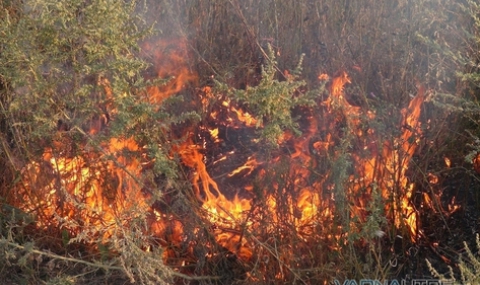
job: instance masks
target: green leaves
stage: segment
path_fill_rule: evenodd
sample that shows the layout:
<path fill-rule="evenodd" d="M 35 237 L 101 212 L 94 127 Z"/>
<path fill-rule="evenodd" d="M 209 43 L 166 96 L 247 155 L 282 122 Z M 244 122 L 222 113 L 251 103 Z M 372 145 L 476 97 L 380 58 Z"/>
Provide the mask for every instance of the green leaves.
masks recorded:
<path fill-rule="evenodd" d="M 277 146 L 277 140 L 287 129 L 292 131 L 297 135 L 301 134 L 298 125 L 292 115 L 292 110 L 296 107 L 309 105 L 313 105 L 314 103 L 311 93 L 302 93 L 299 89 L 307 84 L 298 78 L 301 68 L 302 59 L 296 69 L 290 74 L 285 74 L 286 80 L 282 81 L 276 79 L 277 71 L 277 64 L 273 50 L 269 45 L 269 54 L 265 65 L 262 69 L 262 78 L 259 84 L 254 87 L 248 87 L 244 90 L 230 90 L 229 93 L 231 98 L 245 105 L 249 111 L 253 113 L 257 119 L 256 127 L 261 129 L 260 134 L 263 139 L 270 145 Z"/>
<path fill-rule="evenodd" d="M 127 80 L 139 75 L 140 71 L 146 68 L 147 64 L 133 55 L 139 41 L 148 33 L 149 29 L 140 27 L 141 23 L 134 13 L 135 5 L 127 4 L 122 1 L 100 0 L 86 2 L 78 0 L 67 1 L 33 0 L 24 5 L 24 13 L 15 22 L 7 15 L 0 20 L 0 33 L 6 36 L 0 38 L 0 72 L 13 88 L 11 93 L 7 94 L 10 100 L 11 119 L 17 123 L 37 129 L 46 125 L 55 126 L 58 119 L 70 124 L 85 121 L 96 112 L 91 103 L 85 101 L 98 91 L 96 79 L 102 76 L 120 81 Z M 23 110 L 36 110 L 28 113 L 17 112 L 21 105 Z M 65 110 L 65 107 L 76 110 Z M 119 94 L 128 90 L 123 89 Z"/>

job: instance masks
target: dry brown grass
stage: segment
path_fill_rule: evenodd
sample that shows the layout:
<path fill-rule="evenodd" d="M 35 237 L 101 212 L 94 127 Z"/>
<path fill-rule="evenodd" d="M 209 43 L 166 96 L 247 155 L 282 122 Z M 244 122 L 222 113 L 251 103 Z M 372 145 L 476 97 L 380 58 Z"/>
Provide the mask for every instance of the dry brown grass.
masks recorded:
<path fill-rule="evenodd" d="M 253 206 L 243 222 L 253 222 L 255 228 L 236 227 L 231 244 L 247 240 L 254 257 L 247 261 L 240 259 L 240 249 L 236 252 L 221 245 L 214 237 L 215 226 L 199 204 L 188 183 L 192 170 L 181 166 L 178 182 L 147 174 L 148 182 L 138 189 L 153 191 L 157 188 L 166 193 L 154 206 L 170 215 L 161 236 L 145 232 L 146 222 L 151 212 L 134 209 L 118 214 L 117 218 L 128 216 L 136 218 L 129 225 L 119 222 L 116 234 L 106 243 L 102 243 L 106 230 L 84 227 L 70 244 L 70 236 L 58 228 L 38 232 L 24 212 L 9 205 L 19 203 L 16 191 L 23 159 L 30 160 L 30 147 L 28 139 L 8 131 L 9 127 L 0 122 L 0 204 L 0 249 L 4 250 L 0 256 L 8 262 L 0 266 L 0 276 L 5 276 L 13 269 L 12 283 L 79 284 L 110 284 L 133 281 L 139 284 L 157 284 L 176 281 L 192 284 L 281 284 L 317 284 L 333 278 L 366 278 L 382 280 L 404 275 L 412 269 L 408 265 L 419 257 L 410 255 L 411 242 L 406 238 L 399 241 L 395 236 L 404 232 L 391 226 L 385 239 L 367 236 L 371 232 L 351 231 L 361 235 L 349 241 L 344 228 L 352 222 L 351 209 L 356 197 L 337 195 L 335 217 L 329 220 L 319 214 L 303 230 L 292 226 L 299 217 L 289 206 L 298 197 L 294 185 L 301 175 L 295 172 L 290 162 L 281 159 L 266 165 L 266 174 L 255 176 Z M 456 10 L 443 11 L 448 17 L 435 18 L 441 1 L 414 2 L 403 0 L 396 1 L 304 0 L 297 1 L 277 0 L 201 0 L 195 1 L 147 0 L 148 13 L 145 19 L 163 31 L 157 37 L 161 39 L 182 38 L 188 50 L 186 64 L 191 72 L 198 75 L 198 81 L 182 92 L 189 108 L 197 107 L 199 88 L 207 85 L 213 87 L 216 80 L 238 89 L 255 86 L 261 81 L 260 71 L 268 53 L 267 46 L 272 45 L 277 61 L 277 79 L 284 82 L 304 53 L 303 76 L 307 82 L 305 89 L 313 89 L 321 85 L 317 77 L 322 73 L 333 74 L 338 71 L 347 71 L 353 83 L 346 87 L 347 100 L 355 106 L 376 111 L 378 119 L 372 123 L 363 117 L 380 135 L 392 137 L 400 132 L 398 125 L 400 110 L 416 92 L 416 81 L 422 82 L 429 88 L 451 89 L 456 87 L 453 82 L 438 84 L 453 75 L 440 64 L 444 57 L 434 53 L 418 40 L 417 34 L 438 37 L 448 43 L 457 43 L 455 36 L 439 34 L 436 30 L 462 18 Z M 423 121 L 432 120 L 422 137 L 430 143 L 420 146 L 418 153 L 424 156 L 410 169 L 411 178 L 428 188 L 428 174 L 442 163 L 444 153 L 451 153 L 455 146 L 448 143 L 453 135 L 445 130 L 455 127 L 444 122 L 444 117 L 430 117 L 441 112 L 427 102 L 424 108 Z M 354 139 L 338 131 L 335 152 L 313 156 L 309 180 L 335 185 L 335 191 L 341 191 L 352 171 L 348 155 Z M 115 188 L 121 175 L 137 180 L 141 174 L 119 171 L 123 174 L 106 175 L 103 182 Z M 274 157 L 289 158 L 281 151 L 293 152 L 292 148 L 287 147 L 275 153 L 264 154 L 266 159 Z M 171 133 L 189 130 L 200 126 L 187 121 Z M 267 192 L 278 205 L 274 213 L 268 212 Z M 8 113 L 2 96 L 0 121 Z M 296 113 L 309 117 L 313 112 L 299 108 Z M 180 241 L 176 232 L 180 223 L 185 233 Z M 87 208 L 85 201 L 79 201 L 70 207 Z M 326 178 L 320 172 L 328 170 L 335 172 Z M 372 222 L 374 226 L 386 224 L 379 219 Z M 422 203 L 421 197 L 411 201 L 417 206 Z M 0 92 L 8 92 L 8 86 L 0 86 Z M 374 204 L 371 212 L 384 206 Z M 394 267 L 393 260 L 405 263 Z M 325 94 L 319 94 L 317 102 L 321 102 Z M 113 163 L 123 162 L 117 155 Z M 94 163 L 87 163 L 87 167 L 95 167 Z"/>

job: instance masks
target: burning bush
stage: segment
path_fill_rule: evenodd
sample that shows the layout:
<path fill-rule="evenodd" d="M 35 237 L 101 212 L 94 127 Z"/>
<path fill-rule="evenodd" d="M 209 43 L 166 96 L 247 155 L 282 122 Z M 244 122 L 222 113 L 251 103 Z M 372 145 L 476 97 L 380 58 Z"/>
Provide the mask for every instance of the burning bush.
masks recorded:
<path fill-rule="evenodd" d="M 243 282 L 262 284 L 280 282 L 326 283 L 330 278 L 392 278 L 393 260 L 417 258 L 411 249 L 424 237 L 420 208 L 440 214 L 455 212 L 459 206 L 451 204 L 446 211 L 436 205 L 438 194 L 422 192 L 409 177 L 414 156 L 424 146 L 430 126 L 422 112 L 433 91 L 415 77 L 411 42 L 404 47 L 394 44 L 377 62 L 375 45 L 387 46 L 381 38 L 360 28 L 358 36 L 344 31 L 349 27 L 368 24 L 384 27 L 392 37 L 412 37 L 413 30 L 404 31 L 385 20 L 385 12 L 400 17 L 415 7 L 401 1 L 391 1 L 373 12 L 378 18 L 359 17 L 374 1 L 356 5 L 346 3 L 342 13 L 336 2 L 298 1 L 290 6 L 282 1 L 273 1 L 275 9 L 292 12 L 282 22 L 261 3 L 241 4 L 237 1 L 199 1 L 189 6 L 185 15 L 194 32 L 206 37 L 193 38 L 182 29 L 167 36 L 152 36 L 152 30 L 142 24 L 141 6 L 134 2 L 108 1 L 54 1 L 37 0 L 26 3 L 14 2 L 3 5 L 1 55 L 2 121 L 1 154 L 5 168 L 1 195 L 2 255 L 12 268 L 23 270 L 34 264 L 42 268 L 63 270 L 73 264 L 81 265 L 90 277 L 100 270 L 110 271 L 105 280 L 118 278 L 148 284 L 173 282 L 174 278 L 190 282 L 224 284 Z M 302 36 L 310 36 L 319 26 L 326 30 L 316 52 L 310 41 L 304 50 L 280 41 L 279 26 L 295 38 L 288 25 L 304 27 Z M 218 59 L 227 60 L 225 48 L 218 45 L 206 51 L 214 36 L 239 46 L 239 56 L 220 69 Z M 250 21 L 256 22 L 250 6 L 264 11 L 268 25 L 250 28 Z M 172 14 L 183 2 L 162 1 L 154 6 Z M 230 17 L 233 23 L 243 25 L 244 37 L 238 36 L 239 28 L 220 21 L 211 15 Z M 424 173 L 432 190 L 439 176 Z M 351 54 L 340 53 L 335 58 L 332 46 Z M 295 61 L 300 63 L 292 71 L 288 66 Z M 404 53 L 404 63 L 393 57 Z M 234 66 L 239 58 L 246 66 Z M 182 27 L 181 17 L 174 27 Z M 206 25 L 209 20 L 222 25 Z M 300 74 L 304 65 L 308 75 Z M 381 65 L 389 61 L 390 69 Z M 381 103 L 389 98 L 393 104 Z"/>

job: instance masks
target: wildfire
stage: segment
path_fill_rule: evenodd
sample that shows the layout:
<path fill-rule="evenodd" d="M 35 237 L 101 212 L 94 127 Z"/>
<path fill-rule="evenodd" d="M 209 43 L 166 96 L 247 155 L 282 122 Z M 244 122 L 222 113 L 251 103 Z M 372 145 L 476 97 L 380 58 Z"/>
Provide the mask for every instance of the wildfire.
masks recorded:
<path fill-rule="evenodd" d="M 190 83 L 195 85 L 197 82 L 197 74 L 191 70 L 189 64 L 188 65 L 190 54 L 189 56 L 187 45 L 187 40 L 183 38 L 182 39 L 174 38 L 167 40 L 160 40 L 154 43 L 148 42 L 144 43 L 143 48 L 144 55 L 152 60 L 155 68 L 152 75 L 152 78 L 166 78 L 167 82 L 160 86 L 154 86 L 149 88 L 147 96 L 148 102 L 160 106 L 163 101 L 171 96 L 176 94 L 185 89 L 186 85 Z"/>
<path fill-rule="evenodd" d="M 101 146 L 103 153 L 85 153 L 72 157 L 60 156 L 56 154 L 56 149 L 49 148 L 44 151 L 43 160 L 28 164 L 23 170 L 24 182 L 20 191 L 23 209 L 28 212 L 34 212 L 38 217 L 37 225 L 41 228 L 46 228 L 50 226 L 62 226 L 67 225 L 68 230 L 75 234 L 84 226 L 103 233 L 106 239 L 116 231 L 115 227 L 125 226 L 134 216 L 136 210 L 148 207 L 145 196 L 141 193 L 138 178 L 140 174 L 141 166 L 140 161 L 134 158 L 126 158 L 125 152 L 139 152 L 139 147 L 133 139 L 119 139 L 115 138 Z M 129 218 L 118 219 L 124 215 L 133 215 Z M 110 159 L 112 155 L 116 160 Z"/>
<path fill-rule="evenodd" d="M 215 225 L 211 230 L 217 243 L 235 254 L 244 261 L 249 261 L 256 255 L 255 248 L 260 242 L 254 233 L 261 231 L 274 231 L 278 224 L 291 223 L 292 229 L 304 241 L 310 240 L 315 228 L 334 224 L 335 200 L 340 198 L 334 190 L 334 173 L 320 164 L 323 158 L 336 161 L 342 154 L 335 150 L 343 136 L 354 136 L 359 152 L 351 152 L 351 162 L 354 169 L 347 180 L 345 195 L 358 198 L 352 208 L 352 215 L 364 222 L 369 213 L 368 205 L 373 199 L 375 190 L 380 192 L 385 202 L 385 211 L 398 227 L 407 226 L 413 241 L 418 234 L 417 213 L 411 202 L 414 186 L 406 176 L 410 160 L 415 152 L 421 132 L 419 118 L 425 92 L 420 86 L 417 95 L 401 113 L 401 132 L 397 138 L 387 140 L 373 128 L 361 126 L 363 121 L 376 119 L 375 113 L 350 104 L 345 97 L 344 86 L 351 82 L 346 72 L 342 71 L 332 77 L 329 89 L 330 96 L 317 106 L 325 111 L 324 116 L 310 115 L 303 135 L 297 138 L 286 132 L 280 142 L 287 151 L 275 155 L 267 160 L 258 153 L 246 154 L 246 161 L 224 174 L 225 179 L 247 179 L 254 176 L 265 178 L 269 166 L 281 165 L 281 161 L 288 161 L 288 168 L 281 174 L 289 182 L 272 181 L 261 189 L 250 180 L 237 187 L 233 196 L 229 197 L 221 187 L 226 183 L 217 181 L 209 168 L 206 145 L 195 141 L 195 133 L 191 132 L 182 143 L 173 147 L 173 153 L 178 154 L 184 167 L 190 170 L 190 180 L 194 193 L 210 224 Z M 136 157 L 145 157 L 142 146 L 132 138 L 113 138 L 92 151 L 85 146 L 77 155 L 69 156 L 59 153 L 54 149 L 45 149 L 42 161 L 33 161 L 25 166 L 22 173 L 24 179 L 21 189 L 23 201 L 17 201 L 23 210 L 38 214 L 38 227 L 60 226 L 68 228 L 73 234 L 86 225 L 104 233 L 105 239 L 114 234 L 116 227 L 126 226 L 138 208 L 153 214 L 149 224 L 151 233 L 160 236 L 170 233 L 173 243 L 180 244 L 187 233 L 181 222 L 153 208 L 149 195 L 142 191 L 144 183 L 141 179 L 145 166 L 144 161 Z M 167 98 L 183 91 L 187 84 L 197 84 L 196 74 L 189 69 L 186 40 L 145 44 L 146 53 L 154 55 L 155 76 L 171 78 L 165 85 L 150 88 L 143 99 L 158 106 Z M 214 146 L 226 144 L 219 128 L 223 124 L 233 129 L 261 127 L 255 117 L 226 99 L 220 105 L 229 115 L 229 120 L 207 130 Z M 210 165 L 220 168 L 236 156 L 235 151 L 225 152 Z M 216 96 L 209 87 L 203 87 L 200 103 L 206 106 L 208 99 Z M 267 216 L 273 224 L 259 225 L 255 217 Z M 219 110 L 212 110 L 208 117 L 214 121 L 219 121 Z M 352 132 L 348 134 L 339 134 L 342 125 Z M 112 99 L 109 83 L 105 81 L 103 85 Z M 329 75 L 321 74 L 319 80 L 330 80 Z M 114 114 L 115 110 L 112 104 L 105 109 Z M 97 127 L 88 135 L 96 135 L 101 127 Z M 255 193 L 261 193 L 263 200 L 259 199 Z M 283 211 L 289 215 L 282 216 L 278 213 Z M 125 153 L 137 153 L 133 157 Z M 199 229 L 192 229 L 193 233 L 198 233 Z M 276 193 L 285 193 L 283 198 Z"/>

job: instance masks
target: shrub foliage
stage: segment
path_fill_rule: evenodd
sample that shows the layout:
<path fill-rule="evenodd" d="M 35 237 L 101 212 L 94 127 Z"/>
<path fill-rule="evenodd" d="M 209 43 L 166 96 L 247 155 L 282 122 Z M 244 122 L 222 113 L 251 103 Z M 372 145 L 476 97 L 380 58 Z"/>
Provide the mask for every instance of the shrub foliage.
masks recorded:
<path fill-rule="evenodd" d="M 450 3 L 440 0 L 409 1 L 357 0 L 295 1 L 275 0 L 121 1 L 109 0 L 0 0 L 0 257 L 6 262 L 0 265 L 0 277 L 14 267 L 18 283 L 77 284 L 102 275 L 103 282 L 128 281 L 151 285 L 172 282 L 176 277 L 195 284 L 216 284 L 238 281 L 248 275 L 262 285 L 283 278 L 282 282 L 320 282 L 332 277 L 386 279 L 405 273 L 416 256 L 410 255 L 411 240 L 403 239 L 398 247 L 398 230 L 385 216 L 399 205 L 385 208 L 385 203 L 399 203 L 399 182 L 389 190 L 389 198 L 375 185 L 361 185 L 361 193 L 352 198 L 347 189 L 350 182 L 362 180 L 352 168 L 354 157 L 369 156 L 367 144 L 381 149 L 401 133 L 398 125 L 400 112 L 423 83 L 429 91 L 424 108 L 422 138 L 430 142 L 420 148 L 425 159 L 416 161 L 409 171 L 420 183 L 427 184 L 427 173 L 434 173 L 448 151 L 465 156 L 468 162 L 475 162 L 480 151 L 479 104 L 479 5 L 473 0 Z M 264 176 L 255 177 L 253 205 L 242 226 L 255 217 L 259 226 L 250 232 L 242 228 L 240 240 L 245 236 L 254 240 L 256 263 L 245 265 L 212 238 L 212 225 L 192 191 L 192 179 L 198 170 L 183 161 L 180 147 L 193 138 L 207 144 L 203 132 L 212 107 L 225 97 L 245 109 L 257 120 L 255 138 L 269 146 L 267 160 L 277 154 L 278 161 L 266 163 Z M 288 159 L 294 147 L 279 143 L 286 131 L 300 137 L 311 114 L 338 120 L 338 124 L 320 123 L 315 136 L 328 136 L 320 131 L 334 129 L 333 147 L 324 152 L 311 149 L 307 178 L 295 172 Z M 334 196 L 335 218 L 327 221 L 310 221 L 314 234 L 290 227 L 299 215 L 289 206 L 299 193 L 292 193 L 294 181 L 300 181 L 311 187 L 330 185 L 319 195 L 326 199 Z M 158 39 L 182 38 L 183 54 L 167 44 L 154 46 L 172 58 L 184 56 L 189 78 L 176 87 L 174 75 L 155 73 L 158 63 L 146 46 Z M 333 93 L 329 81 L 318 81 L 323 75 L 347 74 L 350 79 L 344 93 L 350 109 L 332 104 L 333 115 L 326 114 L 326 98 Z M 154 208 L 164 210 L 168 226 L 161 238 L 149 232 Z M 468 131 L 462 143 L 470 145 L 469 152 L 452 148 L 452 133 L 445 131 L 459 124 Z M 348 110 L 369 109 L 376 117 L 349 118 Z M 280 206 L 273 218 L 263 211 L 269 207 L 268 193 Z M 82 172 L 86 180 L 67 178 L 62 166 Z M 359 196 L 371 197 L 361 216 L 352 209 L 360 204 Z M 474 273 L 462 260 L 463 280 L 477 280 Z M 116 214 L 109 224 L 99 218 L 107 207 Z M 382 141 L 366 142 L 361 130 L 370 130 Z M 137 202 L 119 212 L 112 200 Z M 182 242 L 172 238 L 178 223 L 185 229 Z M 168 96 L 156 98 L 152 92 L 169 88 L 173 90 Z M 100 185 L 102 198 L 95 201 L 89 191 Z M 412 198 L 409 206 L 423 207 L 425 200 Z M 52 227 L 41 227 L 35 220 L 50 220 Z M 131 187 L 139 191 L 122 197 L 123 189 Z M 55 204 L 54 212 L 40 211 L 42 206 Z M 405 261 L 403 269 L 393 265 L 392 259 Z M 200 276 L 187 276 L 172 267 L 180 268 Z M 420 188 L 412 197 L 426 197 Z M 468 257 L 477 270 L 474 256 L 468 251 Z M 17 208 L 22 202 L 30 208 Z M 314 239 L 320 232 L 325 239 Z"/>

